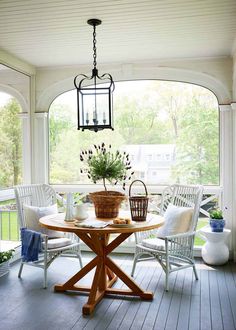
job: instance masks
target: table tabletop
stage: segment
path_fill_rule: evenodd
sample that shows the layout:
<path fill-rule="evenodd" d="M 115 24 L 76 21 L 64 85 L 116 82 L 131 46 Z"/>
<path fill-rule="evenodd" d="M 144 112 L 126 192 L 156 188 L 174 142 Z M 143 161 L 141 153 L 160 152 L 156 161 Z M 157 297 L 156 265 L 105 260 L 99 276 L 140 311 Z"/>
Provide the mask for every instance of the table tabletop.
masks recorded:
<path fill-rule="evenodd" d="M 80 233 L 78 232 L 85 233 L 101 233 L 105 234 L 122 233 L 131 233 L 150 230 L 155 229 L 161 226 L 164 222 L 164 218 L 159 215 L 148 213 L 146 221 L 138 222 L 134 222 L 130 225 L 113 227 L 113 218 L 111 219 L 96 218 L 94 211 L 89 211 L 89 215 L 87 219 L 82 222 L 84 223 L 87 221 L 102 221 L 112 223 L 104 228 L 97 228 L 79 227 L 75 225 L 76 218 L 73 222 L 64 221 L 65 217 L 65 213 L 60 213 L 46 216 L 42 217 L 39 221 L 41 225 L 49 229 L 60 231 L 69 232 Z M 120 213 L 120 217 L 130 217 L 130 212 L 126 211 Z"/>

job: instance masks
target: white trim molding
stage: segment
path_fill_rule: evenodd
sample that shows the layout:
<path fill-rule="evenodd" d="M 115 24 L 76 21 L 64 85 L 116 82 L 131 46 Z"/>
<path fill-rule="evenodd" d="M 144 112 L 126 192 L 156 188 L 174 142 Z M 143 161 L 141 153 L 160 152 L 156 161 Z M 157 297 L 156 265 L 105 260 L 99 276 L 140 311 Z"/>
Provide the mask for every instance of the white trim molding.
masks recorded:
<path fill-rule="evenodd" d="M 231 102 L 232 98 L 231 93 L 225 82 L 222 81 L 211 74 L 206 73 L 200 70 L 196 70 L 176 67 L 173 64 L 169 66 L 163 64 L 151 63 L 135 63 L 131 64 L 110 65 L 109 71 L 115 81 L 149 80 L 160 80 L 182 82 L 199 85 L 212 91 L 216 96 L 220 104 L 227 104 Z M 54 70 L 48 70 L 43 73 L 39 70 L 37 79 L 40 89 L 37 94 L 37 99 L 36 106 L 37 112 L 48 110 L 52 102 L 57 96 L 74 88 L 73 82 L 78 70 L 74 69 Z M 90 74 L 90 70 L 86 66 L 82 72 Z M 100 70 L 106 72 L 107 68 L 102 66 Z M 40 79 L 40 74 L 42 74 L 42 79 Z"/>
<path fill-rule="evenodd" d="M 233 165 L 234 157 L 234 145 L 233 136 L 234 128 L 233 119 L 234 113 L 231 104 L 227 104 L 225 105 L 219 105 L 220 113 L 220 172 L 221 184 L 223 188 L 221 207 L 224 211 L 224 215 L 226 220 L 226 227 L 230 229 L 232 233 L 229 242 L 230 251 L 233 251 L 235 249 L 235 245 L 233 232 L 233 228 L 235 225 L 235 216 L 233 192 L 234 190 L 234 169 Z"/>
<path fill-rule="evenodd" d="M 48 152 L 48 143 L 49 145 L 48 136 L 48 112 L 42 112 L 40 113 L 34 113 L 33 120 L 34 133 L 33 150 L 34 151 L 33 156 L 33 172 L 32 183 L 48 183 L 48 169 L 49 165 Z"/>
<path fill-rule="evenodd" d="M 31 161 L 32 157 L 31 148 L 31 121 L 30 114 L 28 113 L 19 113 L 18 116 L 22 121 L 22 144 L 23 148 L 22 148 L 23 168 L 23 181 L 26 185 L 27 184 L 31 183 Z"/>
<path fill-rule="evenodd" d="M 225 112 L 233 110 L 232 109 L 230 104 L 219 104 L 219 108 L 220 112 Z"/>
<path fill-rule="evenodd" d="M 1 63 L 25 74 L 30 75 L 34 75 L 36 72 L 35 67 L 20 59 L 13 55 L 9 53 L 4 50 L 0 49 L 0 63 Z"/>
<path fill-rule="evenodd" d="M 233 147 L 232 154 L 232 164 L 233 168 L 232 179 L 233 188 L 232 193 L 232 201 L 233 215 L 233 219 L 231 231 L 234 256 L 234 260 L 236 263 L 236 139 L 236 110 L 236 102 L 232 102 L 231 104 L 232 110 L 232 119 L 233 131 L 231 136 L 232 138 Z"/>
<path fill-rule="evenodd" d="M 232 110 L 235 111 L 236 111 L 236 102 L 232 102 L 231 105 Z"/>
<path fill-rule="evenodd" d="M 14 97 L 19 103 L 21 107 L 23 113 L 25 112 L 29 112 L 29 107 L 25 98 L 18 90 L 8 85 L 2 84 L 0 84 L 0 90 Z"/>

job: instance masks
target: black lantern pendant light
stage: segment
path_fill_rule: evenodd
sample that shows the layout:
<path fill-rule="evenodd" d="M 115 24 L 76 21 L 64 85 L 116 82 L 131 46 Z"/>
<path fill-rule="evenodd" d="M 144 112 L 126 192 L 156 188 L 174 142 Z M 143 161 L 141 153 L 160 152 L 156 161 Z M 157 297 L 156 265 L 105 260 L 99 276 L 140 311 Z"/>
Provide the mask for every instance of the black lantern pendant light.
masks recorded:
<path fill-rule="evenodd" d="M 92 73 L 91 77 L 81 74 L 77 75 L 74 80 L 74 84 L 77 90 L 78 116 L 78 128 L 83 130 L 88 129 L 96 132 L 100 130 L 107 129 L 113 129 L 112 114 L 113 103 L 112 96 L 115 87 L 111 74 L 106 73 L 100 76 L 99 77 L 97 67 L 96 30 L 96 26 L 100 25 L 102 21 L 98 19 L 91 19 L 87 21 L 88 24 L 93 26 L 93 66 Z"/>

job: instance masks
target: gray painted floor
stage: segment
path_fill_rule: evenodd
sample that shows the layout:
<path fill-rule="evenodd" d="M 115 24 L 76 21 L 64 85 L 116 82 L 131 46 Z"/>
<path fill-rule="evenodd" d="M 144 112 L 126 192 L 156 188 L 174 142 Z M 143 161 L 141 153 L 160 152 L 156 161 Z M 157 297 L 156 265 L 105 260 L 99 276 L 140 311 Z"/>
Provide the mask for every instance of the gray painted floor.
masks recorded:
<path fill-rule="evenodd" d="M 64 330 L 71 329 L 144 329 L 195 330 L 199 329 L 216 330 L 220 329 L 229 330 L 236 329 L 236 264 L 232 263 L 219 267 L 206 266 L 201 260 L 196 261 L 200 277 L 200 281 L 194 281 L 191 269 L 183 270 L 172 274 L 170 278 L 170 290 L 167 294 L 164 290 L 164 275 L 159 265 L 153 261 L 138 264 L 135 278 L 141 287 L 155 292 L 154 301 L 141 301 L 137 298 L 117 297 L 105 298 L 100 303 L 92 316 L 83 316 L 80 311 L 87 300 L 87 296 L 70 293 L 53 293 L 54 284 L 64 282 L 77 271 L 79 264 L 77 260 L 69 258 L 58 258 L 49 269 L 49 286 L 47 290 L 42 288 L 42 270 L 25 266 L 21 280 L 17 278 L 19 264 L 14 264 L 11 268 L 10 274 L 0 278 L 0 330 L 18 329 L 16 330 L 47 329 Z M 132 264 L 132 255 L 113 255 L 115 259 L 127 273 L 130 273 Z M 93 254 L 83 253 L 84 264 L 91 260 Z M 83 284 L 90 283 L 91 275 L 83 280 Z M 121 287 L 122 283 L 118 281 L 115 286 Z"/>

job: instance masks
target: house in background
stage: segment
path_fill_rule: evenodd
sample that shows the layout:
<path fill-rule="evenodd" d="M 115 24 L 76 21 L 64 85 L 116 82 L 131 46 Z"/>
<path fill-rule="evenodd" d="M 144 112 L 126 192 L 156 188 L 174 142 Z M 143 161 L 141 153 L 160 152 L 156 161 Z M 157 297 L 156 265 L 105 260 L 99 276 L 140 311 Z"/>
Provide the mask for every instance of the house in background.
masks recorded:
<path fill-rule="evenodd" d="M 135 173 L 134 176 L 144 181 L 148 184 L 169 184 L 172 182 L 171 171 L 172 167 L 175 163 L 175 145 L 171 144 L 144 144 L 140 145 L 126 145 L 121 148 L 129 154 L 132 167 Z"/>

